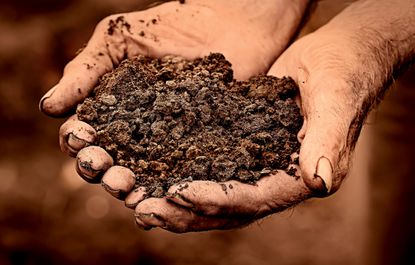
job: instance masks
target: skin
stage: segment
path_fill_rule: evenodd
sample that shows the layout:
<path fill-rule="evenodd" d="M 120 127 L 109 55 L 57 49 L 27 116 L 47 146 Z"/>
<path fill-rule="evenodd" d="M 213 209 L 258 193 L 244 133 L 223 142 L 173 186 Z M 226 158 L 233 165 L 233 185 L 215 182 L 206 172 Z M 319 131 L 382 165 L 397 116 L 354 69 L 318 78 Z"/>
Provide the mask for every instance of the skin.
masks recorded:
<path fill-rule="evenodd" d="M 143 200 L 143 190 L 133 191 L 127 198 L 127 206 L 135 208 L 136 223 L 145 229 L 159 227 L 175 232 L 182 232 L 239 227 L 265 216 L 285 209 L 313 196 L 326 196 L 335 192 L 347 174 L 352 153 L 365 118 L 370 109 L 379 101 L 392 78 L 405 63 L 409 63 L 414 58 L 415 36 L 415 2 L 407 0 L 397 2 L 384 0 L 368 0 L 356 2 L 323 27 L 293 43 L 276 61 L 267 73 L 279 77 L 287 75 L 293 77 L 300 87 L 299 104 L 304 115 L 305 121 L 298 137 L 301 143 L 299 172 L 302 178 L 298 181 L 283 172 L 263 178 L 254 186 L 231 181 L 223 184 L 227 185 L 232 184 L 233 188 L 224 193 L 220 184 L 206 181 L 190 182 L 185 190 L 177 186 L 171 187 L 166 198 L 151 198 Z M 61 129 L 61 146 L 64 151 L 72 155 L 78 150 L 92 142 L 93 132 L 87 133 L 90 128 L 71 118 Z M 70 89 L 55 94 L 41 105 L 46 113 L 62 98 L 75 101 Z M 259 55 L 258 64 L 263 66 L 248 71 L 244 68 L 236 68 L 237 77 L 243 78 L 261 71 L 266 67 L 268 60 L 262 60 L 260 48 L 253 52 Z M 105 171 L 109 161 L 92 155 L 87 158 L 93 160 L 94 170 Z M 229 57 L 235 68 L 241 57 L 233 58 L 231 53 L 226 54 L 225 41 L 222 52 Z M 88 136 L 83 144 L 81 139 L 84 135 Z M 271 54 L 265 50 L 264 58 Z M 78 162 L 84 159 L 79 153 Z M 245 62 L 249 62 L 251 57 L 247 56 Z M 296 10 L 301 10 L 299 1 Z M 278 57 L 280 51 L 272 53 Z M 279 27 L 284 28 L 287 24 L 283 23 Z M 69 104 L 60 104 L 66 108 Z M 232 52 L 239 47 L 232 47 Z"/>
<path fill-rule="evenodd" d="M 253 75 L 266 72 L 275 60 L 284 50 L 295 33 L 308 4 L 307 0 L 266 0 L 259 4 L 250 0 L 242 1 L 200 1 L 194 0 L 182 5 L 176 1 L 167 3 L 144 11 L 114 15 L 106 18 L 98 24 L 93 35 L 84 50 L 65 67 L 63 76 L 57 85 L 45 94 L 40 103 L 40 110 L 50 116 L 57 117 L 64 116 L 73 111 L 74 107 L 86 97 L 97 83 L 100 76 L 117 66 L 124 57 L 131 57 L 142 54 L 154 57 L 160 57 L 170 54 L 175 54 L 190 59 L 207 55 L 215 51 L 223 53 L 233 65 L 234 77 L 238 79 L 245 79 Z M 126 206 L 133 208 L 144 198 L 145 190 L 141 187 L 128 194 L 128 180 L 123 187 L 118 179 L 128 179 L 128 171 L 112 170 L 113 160 L 103 149 L 90 145 L 95 141 L 96 133 L 90 125 L 80 121 L 73 115 L 60 128 L 60 144 L 62 151 L 77 159 L 77 171 L 82 178 L 91 183 L 102 183 L 103 187 L 110 193 L 121 199 L 125 199 Z M 115 23 L 119 21 L 116 27 L 110 29 L 109 24 Z"/>
<path fill-rule="evenodd" d="M 45 114 L 55 117 L 65 116 L 72 111 L 76 104 L 82 101 L 97 83 L 100 76 L 110 71 L 119 64 L 124 57 L 133 57 L 139 54 L 155 57 L 160 57 L 171 54 L 178 55 L 188 59 L 192 59 L 207 55 L 212 52 L 222 52 L 233 65 L 235 79 L 245 79 L 256 74 L 266 72 L 275 60 L 285 49 L 296 30 L 300 22 L 308 1 L 304 0 L 265 0 L 259 4 L 249 0 L 240 1 L 236 0 L 227 1 L 215 0 L 208 1 L 196 0 L 189 0 L 183 5 L 175 1 L 166 3 L 144 11 L 113 15 L 102 20 L 97 26 L 90 40 L 84 50 L 65 67 L 62 79 L 41 99 L 40 108 Z M 109 24 L 116 24 L 113 28 Z"/>

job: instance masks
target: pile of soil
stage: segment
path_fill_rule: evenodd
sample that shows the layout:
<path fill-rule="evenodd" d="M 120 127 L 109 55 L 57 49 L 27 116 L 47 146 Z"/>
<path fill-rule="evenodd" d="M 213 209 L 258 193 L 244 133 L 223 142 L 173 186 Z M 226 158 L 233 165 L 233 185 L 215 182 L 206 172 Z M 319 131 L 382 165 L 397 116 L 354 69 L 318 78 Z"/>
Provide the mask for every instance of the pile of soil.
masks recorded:
<path fill-rule="evenodd" d="M 297 86 L 291 78 L 279 78 L 263 75 L 254 77 L 246 81 L 234 81 L 231 65 L 221 54 L 214 54 L 191 61 L 169 55 L 158 60 L 142 56 L 123 61 L 118 68 L 104 76 L 89 98 L 78 106 L 77 112 L 79 119 L 92 125 L 97 131 L 97 145 L 101 146 L 114 158 L 115 164 L 130 168 L 136 175 L 136 186 L 145 186 L 150 197 L 162 197 L 171 185 L 185 181 L 198 180 L 211 180 L 219 182 L 233 179 L 252 184 L 263 176 L 275 173 L 278 168 L 288 170 L 290 164 L 294 162 L 291 155 L 299 150 L 300 145 L 296 136 L 302 124 L 302 117 L 294 99 L 297 92 Z"/>

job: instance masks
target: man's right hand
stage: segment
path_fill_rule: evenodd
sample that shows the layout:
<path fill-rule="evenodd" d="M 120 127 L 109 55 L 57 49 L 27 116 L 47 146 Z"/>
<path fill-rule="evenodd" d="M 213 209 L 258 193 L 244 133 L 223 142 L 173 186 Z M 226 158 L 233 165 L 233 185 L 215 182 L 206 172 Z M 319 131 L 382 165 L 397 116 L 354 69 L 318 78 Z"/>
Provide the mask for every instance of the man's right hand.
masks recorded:
<path fill-rule="evenodd" d="M 300 90 L 299 104 L 304 116 L 304 124 L 298 135 L 301 146 L 299 157 L 299 181 L 289 176 L 281 170 L 277 174 L 263 177 L 254 185 L 245 184 L 234 181 L 219 183 L 208 181 L 195 181 L 170 187 L 168 198 L 150 198 L 140 202 L 136 208 L 136 222 L 145 228 L 158 227 L 176 232 L 184 232 L 217 229 L 227 229 L 247 224 L 265 216 L 283 210 L 311 197 L 320 196 L 327 196 L 338 190 L 348 171 L 354 147 L 368 111 L 380 100 L 387 87 L 388 82 L 402 65 L 411 61 L 415 56 L 415 4 L 413 0 L 402 0 L 397 3 L 387 0 L 368 0 L 356 2 L 322 28 L 298 40 L 281 55 L 268 73 L 277 77 L 290 76 L 298 83 Z M 223 192 L 221 185 L 234 187 Z"/>

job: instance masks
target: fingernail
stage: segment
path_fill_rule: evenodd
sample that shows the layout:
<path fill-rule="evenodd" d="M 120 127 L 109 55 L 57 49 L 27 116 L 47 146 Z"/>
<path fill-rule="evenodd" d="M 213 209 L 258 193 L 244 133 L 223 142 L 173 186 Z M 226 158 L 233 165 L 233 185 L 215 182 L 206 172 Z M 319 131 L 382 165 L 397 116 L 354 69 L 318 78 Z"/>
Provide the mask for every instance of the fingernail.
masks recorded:
<path fill-rule="evenodd" d="M 153 227 L 146 224 L 142 221 L 140 220 L 138 215 L 140 214 L 134 214 L 135 218 L 135 223 L 138 228 L 146 231 L 151 230 Z"/>
<path fill-rule="evenodd" d="M 43 107 L 44 101 L 52 96 L 52 95 L 56 89 L 56 86 L 54 87 L 47 92 L 40 100 L 39 105 L 39 110 L 44 113 L 46 113 Z"/>
<path fill-rule="evenodd" d="M 124 192 L 119 189 L 114 189 L 112 188 L 104 182 L 102 181 L 101 180 L 101 184 L 104 189 L 114 197 L 118 199 L 124 199 L 126 197 L 126 193 Z"/>
<path fill-rule="evenodd" d="M 320 178 L 322 181 L 324 185 L 326 190 L 325 191 L 327 194 L 330 193 L 332 187 L 333 169 L 331 163 L 329 159 L 323 156 L 318 159 L 315 175 L 314 173 L 315 178 Z"/>
<path fill-rule="evenodd" d="M 125 206 L 132 209 L 136 209 L 135 208 L 138 204 L 140 202 L 145 199 L 146 195 L 146 192 L 144 187 L 141 187 L 137 188 L 133 191 L 129 193 L 127 197 L 125 199 Z"/>
<path fill-rule="evenodd" d="M 166 227 L 166 224 L 163 219 L 159 216 L 153 213 L 136 213 L 135 215 L 136 219 L 138 218 L 147 226 L 155 227 L 159 227 L 163 228 Z"/>
<path fill-rule="evenodd" d="M 194 204 L 189 201 L 183 197 L 183 196 L 176 192 L 175 193 L 169 194 L 166 195 L 166 196 L 168 200 L 180 205 L 184 207 L 193 209 L 194 208 Z"/>
<path fill-rule="evenodd" d="M 130 169 L 120 166 L 113 166 L 105 172 L 101 182 L 105 190 L 106 190 L 115 197 L 121 199 L 125 198 L 126 196 L 133 188 L 136 180 L 135 175 Z"/>
<path fill-rule="evenodd" d="M 87 146 L 88 146 L 94 142 L 96 137 L 96 133 L 94 129 L 89 125 L 87 124 L 83 124 L 83 128 L 80 128 L 69 133 L 67 137 L 67 144 L 73 149 L 78 151 Z M 79 122 L 77 123 L 83 123 L 81 122 L 77 121 Z M 87 128 L 87 127 L 91 127 L 92 128 Z"/>
<path fill-rule="evenodd" d="M 96 170 L 92 167 L 91 163 L 84 161 L 80 161 L 78 158 L 77 161 L 77 165 L 76 170 L 79 175 L 86 181 L 90 183 L 98 183 L 100 182 L 100 178 L 96 177 L 103 172 L 100 171 L 102 170 Z"/>
<path fill-rule="evenodd" d="M 72 133 L 70 133 L 68 137 L 68 138 L 67 142 L 69 146 L 75 150 L 79 150 L 87 146 L 87 142 L 79 138 Z"/>
<path fill-rule="evenodd" d="M 88 182 L 93 183 L 100 183 L 102 174 L 110 168 L 113 164 L 113 160 L 111 156 L 102 148 L 97 146 L 89 146 L 82 149 L 78 152 L 77 157 L 77 166 L 76 170 L 81 177 Z"/>

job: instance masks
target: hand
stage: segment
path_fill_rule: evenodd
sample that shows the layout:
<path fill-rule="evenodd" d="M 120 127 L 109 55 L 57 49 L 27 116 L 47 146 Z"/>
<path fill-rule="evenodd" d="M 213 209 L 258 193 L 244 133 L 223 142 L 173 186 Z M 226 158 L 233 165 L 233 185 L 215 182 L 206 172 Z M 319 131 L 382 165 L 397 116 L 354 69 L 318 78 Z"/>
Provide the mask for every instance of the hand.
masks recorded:
<path fill-rule="evenodd" d="M 64 116 L 86 97 L 97 83 L 100 76 L 116 67 L 124 58 L 133 57 L 139 54 L 155 57 L 160 57 L 171 54 L 178 55 L 188 59 L 205 56 L 212 52 L 221 52 L 233 65 L 235 79 L 245 79 L 252 75 L 267 71 L 269 67 L 287 45 L 290 39 L 295 32 L 307 4 L 307 0 L 267 0 L 257 4 L 249 0 L 239 1 L 223 1 L 217 0 L 207 1 L 189 0 L 184 4 L 180 4 L 176 1 L 169 2 L 144 11 L 109 16 L 98 24 L 92 37 L 82 52 L 65 67 L 62 79 L 41 99 L 40 108 L 45 114 L 57 117 Z"/>
<path fill-rule="evenodd" d="M 240 80 L 267 70 L 272 62 L 284 49 L 297 28 L 308 1 L 304 0 L 270 0 L 256 4 L 249 1 L 212 1 L 204 2 L 194 0 L 182 5 L 176 1 L 167 3 L 145 11 L 110 16 L 99 23 L 90 41 L 83 51 L 65 67 L 64 74 L 60 82 L 41 99 L 40 108 L 46 114 L 57 117 L 66 115 L 87 96 L 103 74 L 113 69 L 124 58 L 142 54 L 154 57 L 159 57 L 169 54 L 175 54 L 190 59 L 203 56 L 213 52 L 222 52 L 233 65 L 234 76 Z M 124 198 L 134 184 L 132 171 L 118 166 L 113 167 L 113 159 L 101 148 L 91 145 L 95 140 L 95 132 L 92 127 L 73 116 L 60 128 L 60 143 L 62 151 L 72 156 L 77 156 L 77 171 L 85 180 L 96 183 L 102 181 L 105 188 L 116 197 Z M 126 199 L 127 206 L 134 207 L 143 197 L 143 189 L 138 189 Z"/>
<path fill-rule="evenodd" d="M 256 185 L 243 184 L 236 181 L 221 183 L 198 181 L 187 183 L 187 188 L 182 188 L 184 184 L 171 187 L 167 198 L 158 199 L 152 198 L 140 202 L 136 208 L 136 222 L 145 228 L 159 227 L 176 232 L 183 232 L 216 229 L 224 229 L 246 225 L 262 217 L 285 209 L 313 196 L 326 196 L 336 191 L 347 172 L 350 157 L 364 117 L 361 107 L 357 104 L 362 101 L 355 93 L 355 89 L 347 79 L 350 73 L 344 76 L 345 71 L 354 70 L 346 68 L 344 62 L 351 62 L 354 51 L 348 49 L 348 44 L 322 31 L 307 36 L 299 40 L 286 50 L 272 67 L 268 74 L 279 77 L 290 76 L 299 84 L 300 90 L 299 104 L 304 116 L 304 124 L 298 135 L 301 146 L 299 157 L 301 178 L 297 179 L 280 170 L 278 174 L 265 177 L 259 180 Z M 234 188 L 223 190 L 223 185 Z"/>
<path fill-rule="evenodd" d="M 301 179 L 297 181 L 283 172 L 263 178 L 255 186 L 239 183 L 234 181 L 223 183 L 196 181 L 187 184 L 187 188 L 183 188 L 179 185 L 170 188 L 168 197 L 162 199 L 150 198 L 139 203 L 136 208 L 136 222 L 144 228 L 159 227 L 176 232 L 183 232 L 216 229 L 225 229 L 245 225 L 259 218 L 292 206 L 307 198 L 326 196 L 338 190 L 348 171 L 351 157 L 363 123 L 368 112 L 381 98 L 392 75 L 401 65 L 414 57 L 414 51 L 409 46 L 415 44 L 415 28 L 407 23 L 414 18 L 415 6 L 410 0 L 406 2 L 411 12 L 404 13 L 405 5 L 397 7 L 387 1 L 362 1 L 351 7 L 323 28 L 297 41 L 283 53 L 270 70 L 268 74 L 280 77 L 288 75 L 294 78 L 300 88 L 299 104 L 304 115 L 304 124 L 298 135 L 301 146 L 299 157 Z M 390 20 L 406 29 L 410 29 L 407 33 L 389 27 Z M 222 187 L 232 185 L 233 189 L 227 188 L 225 193 Z M 408 14 L 402 19 L 395 14 Z M 361 17 L 366 11 L 367 17 Z M 380 24 L 372 22 L 380 20 Z M 365 19 L 368 24 L 365 28 Z"/>

